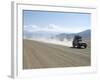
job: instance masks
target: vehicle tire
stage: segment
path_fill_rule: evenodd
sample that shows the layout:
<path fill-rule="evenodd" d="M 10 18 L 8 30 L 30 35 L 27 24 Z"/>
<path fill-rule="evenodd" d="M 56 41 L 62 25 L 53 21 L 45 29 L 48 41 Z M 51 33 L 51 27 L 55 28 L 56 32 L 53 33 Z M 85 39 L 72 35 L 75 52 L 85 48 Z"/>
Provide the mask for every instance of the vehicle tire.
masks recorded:
<path fill-rule="evenodd" d="M 73 42 L 73 48 L 75 48 L 75 44 Z"/>
<path fill-rule="evenodd" d="M 77 48 L 81 48 L 80 43 L 79 45 L 78 43 Z"/>
<path fill-rule="evenodd" d="M 87 48 L 87 44 L 84 44 L 84 48 Z"/>

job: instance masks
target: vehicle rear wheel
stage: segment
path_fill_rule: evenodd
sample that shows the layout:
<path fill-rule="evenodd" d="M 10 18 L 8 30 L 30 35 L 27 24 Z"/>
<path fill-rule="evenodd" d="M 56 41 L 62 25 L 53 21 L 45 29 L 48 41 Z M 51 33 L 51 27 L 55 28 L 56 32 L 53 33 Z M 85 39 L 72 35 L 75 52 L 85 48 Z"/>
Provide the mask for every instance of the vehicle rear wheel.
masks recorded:
<path fill-rule="evenodd" d="M 85 43 L 83 43 L 82 46 L 83 48 L 87 48 L 87 44 Z"/>
<path fill-rule="evenodd" d="M 75 44 L 73 42 L 73 48 L 75 48 Z"/>

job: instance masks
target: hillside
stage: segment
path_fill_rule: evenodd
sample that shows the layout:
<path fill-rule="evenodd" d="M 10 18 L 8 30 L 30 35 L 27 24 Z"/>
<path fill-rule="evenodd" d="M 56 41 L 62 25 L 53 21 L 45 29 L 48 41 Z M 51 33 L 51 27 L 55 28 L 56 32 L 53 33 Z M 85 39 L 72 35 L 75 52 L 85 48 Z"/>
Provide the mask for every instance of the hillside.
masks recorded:
<path fill-rule="evenodd" d="M 66 33 L 62 33 L 55 36 L 53 37 L 55 38 L 62 41 L 65 39 L 69 40 L 74 39 L 72 38 L 76 35 L 78 35 L 82 36 L 82 39 L 85 40 L 90 40 L 91 36 L 91 30 L 87 30 L 77 33 L 68 33 L 70 34 Z"/>

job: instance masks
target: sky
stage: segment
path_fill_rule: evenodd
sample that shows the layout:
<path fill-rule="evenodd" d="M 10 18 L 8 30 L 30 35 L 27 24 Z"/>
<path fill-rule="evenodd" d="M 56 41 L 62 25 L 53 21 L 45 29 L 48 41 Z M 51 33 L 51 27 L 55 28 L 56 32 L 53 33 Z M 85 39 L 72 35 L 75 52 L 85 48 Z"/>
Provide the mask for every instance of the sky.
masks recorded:
<path fill-rule="evenodd" d="M 23 22 L 24 30 L 29 32 L 42 31 L 46 31 L 57 32 L 72 33 L 77 33 L 91 28 L 91 20 L 90 22 L 91 18 L 91 14 L 87 13 L 77 13 L 73 12 L 75 13 L 69 12 L 65 12 L 67 13 L 61 12 L 54 12 L 40 11 L 24 10 L 23 13 Z"/>

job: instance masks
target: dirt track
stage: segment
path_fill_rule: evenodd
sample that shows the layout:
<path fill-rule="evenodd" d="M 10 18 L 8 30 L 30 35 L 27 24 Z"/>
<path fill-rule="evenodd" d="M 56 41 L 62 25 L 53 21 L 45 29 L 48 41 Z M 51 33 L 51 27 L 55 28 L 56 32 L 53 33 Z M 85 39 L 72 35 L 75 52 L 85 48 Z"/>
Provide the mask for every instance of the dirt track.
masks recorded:
<path fill-rule="evenodd" d="M 23 44 L 24 49 L 23 52 L 23 69 L 28 69 L 43 68 L 48 68 L 63 67 L 68 67 L 83 66 L 88 66 L 92 63 L 89 62 L 91 61 L 90 56 L 91 56 L 90 53 L 90 48 L 82 49 L 77 49 L 69 47 L 57 45 L 44 43 L 30 40 L 22 40 L 24 41 Z"/>

